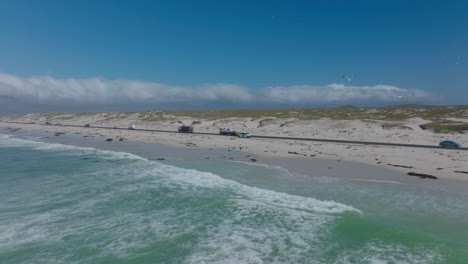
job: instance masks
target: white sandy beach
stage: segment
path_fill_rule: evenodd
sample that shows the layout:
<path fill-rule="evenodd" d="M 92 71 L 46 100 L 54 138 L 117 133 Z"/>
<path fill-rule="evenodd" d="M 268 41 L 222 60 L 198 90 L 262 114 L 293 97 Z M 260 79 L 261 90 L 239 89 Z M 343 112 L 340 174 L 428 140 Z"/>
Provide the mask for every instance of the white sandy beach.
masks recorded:
<path fill-rule="evenodd" d="M 420 129 L 419 125 L 428 122 L 420 118 L 407 119 L 403 125 L 385 129 L 379 122 L 368 122 L 357 120 L 303 120 L 270 118 L 267 123 L 263 119 L 237 118 L 230 118 L 218 120 L 208 120 L 178 117 L 177 120 L 150 122 L 141 120 L 138 113 L 121 118 L 109 118 L 109 113 L 97 113 L 92 115 L 54 114 L 32 114 L 23 116 L 3 118 L 2 121 L 36 122 L 36 124 L 24 124 L 0 123 L 0 128 L 21 129 L 81 135 L 85 137 L 93 137 L 117 141 L 122 138 L 126 140 L 144 142 L 161 143 L 173 147 L 215 149 L 226 149 L 230 151 L 239 151 L 251 153 L 249 160 L 254 158 L 258 162 L 273 162 L 277 158 L 299 158 L 306 162 L 315 159 L 324 159 L 338 162 L 349 161 L 372 165 L 396 171 L 404 175 L 409 172 L 428 174 L 443 180 L 448 179 L 468 180 L 468 163 L 468 152 L 451 149 L 433 149 L 329 143 L 251 138 L 247 139 L 227 136 L 218 136 L 177 133 L 177 126 L 181 124 L 193 124 L 197 132 L 217 132 L 220 127 L 229 127 L 250 132 L 255 135 L 261 135 L 295 137 L 306 137 L 326 139 L 359 140 L 366 141 L 436 145 L 443 140 L 452 140 L 468 146 L 468 134 L 462 133 L 442 134 Z M 135 123 L 138 128 L 174 130 L 174 133 L 164 133 L 124 130 L 100 129 L 83 127 L 86 125 L 127 127 L 129 123 Z M 81 127 L 47 126 L 39 124 L 47 121 L 75 125 L 84 125 Z M 327 175 L 335 177 L 334 167 L 329 165 Z"/>

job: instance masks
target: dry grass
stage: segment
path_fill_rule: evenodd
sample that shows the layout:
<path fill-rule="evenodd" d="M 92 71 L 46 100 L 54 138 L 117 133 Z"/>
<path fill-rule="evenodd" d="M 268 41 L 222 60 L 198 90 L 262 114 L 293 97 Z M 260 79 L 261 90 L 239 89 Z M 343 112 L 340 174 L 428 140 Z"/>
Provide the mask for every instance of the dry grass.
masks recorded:
<path fill-rule="evenodd" d="M 364 107 L 346 106 L 331 108 L 298 108 L 276 109 L 248 109 L 226 110 L 159 111 L 123 112 L 71 113 L 46 113 L 17 116 L 4 116 L 2 120 L 15 119 L 17 120 L 22 118 L 25 120 L 37 119 L 48 120 L 71 120 L 87 117 L 91 117 L 101 122 L 130 119 L 149 123 L 154 122 L 175 122 L 183 118 L 195 120 L 239 120 L 248 119 L 259 122 L 263 125 L 274 124 L 281 124 L 286 125 L 295 121 L 308 120 L 328 119 L 335 120 L 358 120 L 381 123 L 383 128 L 389 129 L 396 128 L 408 128 L 404 126 L 405 121 L 411 118 L 420 118 L 428 121 L 425 127 L 436 132 L 463 132 L 468 130 L 468 123 L 462 121 L 468 119 L 468 105 L 438 106 L 410 105 L 398 105 L 400 106 L 378 107 Z M 456 118 L 461 119 L 461 122 L 448 121 L 449 118 Z"/>

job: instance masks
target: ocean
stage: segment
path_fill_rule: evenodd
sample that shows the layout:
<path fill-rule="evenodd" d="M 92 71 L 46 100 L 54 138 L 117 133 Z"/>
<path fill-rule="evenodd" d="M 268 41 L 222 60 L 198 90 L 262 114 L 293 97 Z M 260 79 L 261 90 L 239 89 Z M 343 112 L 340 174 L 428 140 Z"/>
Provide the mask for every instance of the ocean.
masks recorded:
<path fill-rule="evenodd" d="M 421 184 L 399 184 L 395 182 L 343 179 L 295 174 L 279 167 L 245 163 L 208 160 L 155 161 L 130 153 L 109 151 L 44 142 L 34 138 L 0 134 L 0 263 L 228 263 L 468 263 L 468 198 L 466 189 L 429 180 L 421 180 Z"/>

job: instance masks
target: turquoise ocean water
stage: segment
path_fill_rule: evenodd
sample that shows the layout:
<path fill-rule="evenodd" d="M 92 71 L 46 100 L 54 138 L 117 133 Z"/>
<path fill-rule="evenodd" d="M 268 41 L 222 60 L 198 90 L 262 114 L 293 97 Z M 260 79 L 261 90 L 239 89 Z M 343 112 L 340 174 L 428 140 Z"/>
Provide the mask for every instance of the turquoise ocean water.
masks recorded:
<path fill-rule="evenodd" d="M 466 189 L 434 183 L 402 184 L 295 175 L 280 168 L 234 162 L 210 161 L 175 161 L 163 163 L 149 160 L 133 154 L 75 147 L 0 134 L 0 263 L 271 263 L 468 263 L 468 200 Z"/>

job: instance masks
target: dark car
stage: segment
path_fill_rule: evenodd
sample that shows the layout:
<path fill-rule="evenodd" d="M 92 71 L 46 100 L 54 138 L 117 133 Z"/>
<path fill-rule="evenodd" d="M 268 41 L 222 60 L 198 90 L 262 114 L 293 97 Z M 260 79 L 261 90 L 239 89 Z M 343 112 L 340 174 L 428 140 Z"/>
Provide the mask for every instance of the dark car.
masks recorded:
<path fill-rule="evenodd" d="M 178 132 L 183 133 L 193 133 L 193 127 L 184 125 L 178 127 Z"/>
<path fill-rule="evenodd" d="M 460 148 L 461 146 L 461 144 L 451 141 L 443 141 L 439 143 L 440 148 L 441 147 L 454 148 Z"/>
<path fill-rule="evenodd" d="M 85 127 L 90 127 L 90 124 L 85 124 Z"/>

